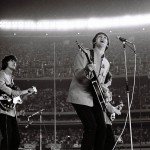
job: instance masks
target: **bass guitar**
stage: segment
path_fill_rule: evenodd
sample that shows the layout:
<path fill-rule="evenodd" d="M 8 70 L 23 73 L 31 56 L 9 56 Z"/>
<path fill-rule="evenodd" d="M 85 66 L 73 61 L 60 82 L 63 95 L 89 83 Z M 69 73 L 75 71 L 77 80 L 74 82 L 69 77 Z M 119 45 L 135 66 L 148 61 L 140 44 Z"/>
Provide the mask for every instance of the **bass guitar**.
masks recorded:
<path fill-rule="evenodd" d="M 105 96 L 104 91 L 101 85 L 98 80 L 98 78 L 95 71 L 93 69 L 92 74 L 93 72 L 93 78 L 91 80 L 92 85 L 97 98 L 98 102 L 100 105 L 102 110 L 105 111 L 106 111 L 106 107 Z M 87 51 L 86 53 L 85 48 L 76 41 L 76 43 L 78 46 L 79 50 L 81 50 L 85 55 L 89 64 L 92 64 L 93 63 L 89 57 Z"/>
<path fill-rule="evenodd" d="M 110 120 L 110 121 L 114 121 L 115 117 L 115 116 L 114 112 L 113 114 L 109 113 L 106 107 L 107 106 L 106 102 L 107 104 L 106 99 L 110 96 L 106 95 L 108 94 L 108 90 L 107 92 L 103 86 L 102 88 L 102 86 L 99 82 L 98 78 L 95 71 L 93 69 L 92 74 L 93 72 L 93 76 L 91 80 L 91 81 L 95 94 L 97 98 L 97 100 L 101 107 L 102 111 L 106 112 L 107 115 Z M 86 49 L 76 41 L 76 43 L 78 46 L 79 50 L 81 50 L 85 55 L 89 64 L 92 64 L 93 63 L 89 57 L 88 53 L 84 50 Z M 123 106 L 123 103 L 119 104 L 121 105 L 116 106 L 116 109 L 121 110 Z"/>

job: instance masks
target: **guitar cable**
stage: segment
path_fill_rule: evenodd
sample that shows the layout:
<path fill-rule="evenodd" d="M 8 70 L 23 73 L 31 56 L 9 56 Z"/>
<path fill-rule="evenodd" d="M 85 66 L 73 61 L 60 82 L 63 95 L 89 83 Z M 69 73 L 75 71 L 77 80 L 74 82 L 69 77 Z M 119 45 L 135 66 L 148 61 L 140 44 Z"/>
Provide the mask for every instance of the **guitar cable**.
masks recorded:
<path fill-rule="evenodd" d="M 135 50 L 134 53 L 135 51 L 134 55 L 135 53 L 134 58 L 135 63 L 134 68 L 133 80 L 132 93 L 131 101 L 129 107 L 129 109 L 131 108 L 133 101 L 134 94 L 135 88 L 135 83 L 136 69 L 136 51 L 134 43 L 133 45 Z M 119 140 L 123 134 L 125 130 L 127 123 L 129 114 L 129 110 L 128 112 L 126 116 L 125 122 L 121 133 L 118 138 L 112 150 L 115 150 L 116 146 L 119 141 Z M 132 49 L 127 43 L 125 44 Z"/>

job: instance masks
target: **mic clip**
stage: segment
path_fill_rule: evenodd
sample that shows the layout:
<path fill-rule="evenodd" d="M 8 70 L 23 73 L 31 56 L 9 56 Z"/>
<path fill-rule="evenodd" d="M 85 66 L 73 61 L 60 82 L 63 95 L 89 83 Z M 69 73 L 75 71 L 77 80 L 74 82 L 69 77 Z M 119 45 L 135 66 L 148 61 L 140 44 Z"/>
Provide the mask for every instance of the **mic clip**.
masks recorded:
<path fill-rule="evenodd" d="M 134 44 L 130 41 L 129 41 L 126 39 L 119 36 L 116 37 L 120 40 L 120 41 L 124 43 L 127 43 Z"/>

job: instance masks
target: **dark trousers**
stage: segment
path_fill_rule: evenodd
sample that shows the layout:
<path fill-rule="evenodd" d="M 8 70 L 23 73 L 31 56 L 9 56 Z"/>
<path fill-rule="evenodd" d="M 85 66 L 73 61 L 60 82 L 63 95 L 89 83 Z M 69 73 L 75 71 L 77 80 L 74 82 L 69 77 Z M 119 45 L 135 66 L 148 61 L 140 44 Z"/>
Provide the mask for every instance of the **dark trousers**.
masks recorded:
<path fill-rule="evenodd" d="M 99 104 L 94 104 L 94 106 L 92 107 L 86 106 L 84 105 L 72 104 L 76 111 L 83 125 L 84 129 L 83 137 L 81 145 L 81 150 L 112 150 L 115 141 L 114 140 L 113 130 L 112 132 L 112 130 L 111 125 L 106 125 L 104 117 L 103 112 L 100 107 Z"/>
<path fill-rule="evenodd" d="M 20 142 L 20 138 L 17 122 L 16 117 L 12 117 L 4 114 L 0 114 L 0 129 L 2 136 L 1 145 L 0 150 L 18 150 L 18 149 Z"/>
<path fill-rule="evenodd" d="M 105 147 L 104 150 L 112 150 L 114 146 L 116 141 L 115 142 L 115 138 L 114 133 L 112 129 L 112 125 L 108 125 L 107 123 L 106 137 L 105 143 Z"/>

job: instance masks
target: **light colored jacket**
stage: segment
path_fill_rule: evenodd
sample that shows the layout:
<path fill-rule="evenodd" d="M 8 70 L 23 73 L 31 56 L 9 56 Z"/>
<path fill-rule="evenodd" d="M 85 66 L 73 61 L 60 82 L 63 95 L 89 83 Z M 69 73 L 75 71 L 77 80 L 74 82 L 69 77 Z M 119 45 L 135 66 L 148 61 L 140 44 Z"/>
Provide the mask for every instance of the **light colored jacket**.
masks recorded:
<path fill-rule="evenodd" d="M 85 72 L 85 68 L 88 63 L 87 59 L 84 53 L 80 51 L 79 52 L 75 58 L 74 67 L 74 76 L 70 85 L 67 101 L 72 103 L 84 105 L 92 107 L 93 105 L 93 99 L 92 95 L 88 92 L 86 90 L 90 83 L 90 79 L 87 78 Z M 103 58 L 100 57 L 94 50 L 94 64 L 96 64 L 96 68 L 95 71 L 97 75 L 99 82 L 103 84 L 105 80 L 105 79 L 110 67 L 110 65 L 108 61 L 105 57 Z M 86 50 L 86 51 L 89 57 L 90 55 L 90 51 Z"/>

